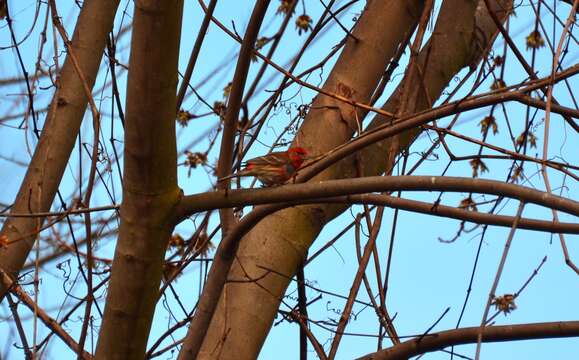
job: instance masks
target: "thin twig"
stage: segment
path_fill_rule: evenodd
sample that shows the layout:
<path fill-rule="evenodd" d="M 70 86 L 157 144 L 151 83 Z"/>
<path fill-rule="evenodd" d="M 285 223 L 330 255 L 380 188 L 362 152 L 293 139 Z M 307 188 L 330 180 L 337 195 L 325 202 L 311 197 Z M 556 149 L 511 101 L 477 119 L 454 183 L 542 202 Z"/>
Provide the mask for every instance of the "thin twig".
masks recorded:
<path fill-rule="evenodd" d="M 477 339 L 476 355 L 475 358 L 477 360 L 480 358 L 480 353 L 482 340 L 482 336 L 487 320 L 488 315 L 490 308 L 492 302 L 495 297 L 496 290 L 502 273 L 511 244 L 525 205 L 525 203 L 521 201 L 518 208 L 515 220 L 512 227 L 507 239 L 505 245 L 503 252 L 497 271 L 493 284 L 490 290 L 486 305 L 484 311 Z"/>

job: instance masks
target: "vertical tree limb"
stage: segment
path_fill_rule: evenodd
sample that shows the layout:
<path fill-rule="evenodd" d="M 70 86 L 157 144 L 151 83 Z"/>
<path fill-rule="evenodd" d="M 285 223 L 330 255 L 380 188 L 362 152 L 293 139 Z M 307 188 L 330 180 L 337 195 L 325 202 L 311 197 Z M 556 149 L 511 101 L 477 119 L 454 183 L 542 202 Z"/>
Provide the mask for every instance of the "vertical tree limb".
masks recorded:
<path fill-rule="evenodd" d="M 159 285 L 161 280 L 165 250 L 173 228 L 172 211 L 180 196 L 180 191 L 177 185 L 175 117 L 178 57 L 183 1 L 139 0 L 135 4 L 127 93 L 124 163 L 123 196 L 120 212 L 121 219 L 118 242 L 116 247 L 105 310 L 96 351 L 96 359 L 143 359 L 156 303 Z"/>
<path fill-rule="evenodd" d="M 242 43 L 227 105 L 224 121 L 219 159 L 217 166 L 217 177 L 222 178 L 231 174 L 231 170 L 233 158 L 233 150 L 237 128 L 240 109 L 245 85 L 257 36 L 270 1 L 268 0 L 259 0 L 255 6 L 246 32 Z M 234 224 L 233 209 L 222 209 L 219 211 L 221 223 L 222 233 L 226 235 L 230 227 Z M 230 184 L 230 178 L 217 184 L 218 189 L 228 189 Z M 186 341 L 184 348 L 188 346 Z"/>
<path fill-rule="evenodd" d="M 243 40 L 235 72 L 224 121 L 221 147 L 217 170 L 218 178 L 224 177 L 230 174 L 233 157 L 233 148 L 238 122 L 238 118 L 248 71 L 255 42 L 270 0 L 260 0 L 255 6 L 246 32 Z M 206 287 L 200 299 L 182 348 L 179 354 L 179 359 L 196 359 L 206 334 L 206 330 L 214 313 L 217 298 L 221 285 L 215 281 L 210 286 Z M 219 210 L 222 233 L 224 238 L 233 224 L 234 226 L 233 208 L 228 208 Z M 224 279 L 224 276 L 215 275 L 221 273 L 226 275 L 229 265 L 222 266 L 218 260 L 218 265 L 211 267 L 209 278 L 216 278 Z M 231 264 L 234 248 L 228 249 L 226 243 L 222 242 L 219 247 L 224 262 Z M 218 184 L 219 189 L 228 189 L 230 184 L 229 179 Z"/>

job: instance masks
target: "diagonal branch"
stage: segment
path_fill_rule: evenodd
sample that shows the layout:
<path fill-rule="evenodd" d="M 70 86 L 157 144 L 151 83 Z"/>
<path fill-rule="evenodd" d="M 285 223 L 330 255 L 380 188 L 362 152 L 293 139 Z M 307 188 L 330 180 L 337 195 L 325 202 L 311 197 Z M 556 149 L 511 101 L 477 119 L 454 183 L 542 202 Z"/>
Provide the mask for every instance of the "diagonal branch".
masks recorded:
<path fill-rule="evenodd" d="M 254 9 L 246 32 L 241 47 L 229 97 L 224 120 L 220 152 L 217 168 L 217 178 L 223 178 L 231 174 L 231 170 L 235 137 L 238 125 L 238 119 L 245 85 L 257 36 L 270 1 L 268 0 L 259 0 Z M 234 223 L 233 211 L 229 209 L 222 209 L 220 213 L 221 226 L 225 235 L 229 229 Z M 218 183 L 218 189 L 228 189 L 230 185 L 230 179 Z M 189 343 L 185 342 L 185 349 Z"/>
<path fill-rule="evenodd" d="M 84 2 L 72 39 L 72 46 L 78 60 L 78 66 L 86 81 L 81 80 L 69 55 L 61 71 L 57 89 L 51 103 L 40 139 L 11 211 L 15 213 L 38 212 L 47 212 L 53 202 L 76 139 L 86 107 L 88 99 L 84 89 L 93 87 L 101 60 L 107 34 L 111 29 L 119 1 L 108 1 L 90 0 Z M 0 233 L 0 237 L 6 236 L 11 245 L 6 248 L 0 248 L 0 268 L 15 278 L 22 267 L 37 237 L 37 233 L 44 219 L 40 218 L 12 218 L 5 222 Z M 0 283 L 0 301 L 5 290 Z M 10 242 L 21 238 L 25 241 Z"/>

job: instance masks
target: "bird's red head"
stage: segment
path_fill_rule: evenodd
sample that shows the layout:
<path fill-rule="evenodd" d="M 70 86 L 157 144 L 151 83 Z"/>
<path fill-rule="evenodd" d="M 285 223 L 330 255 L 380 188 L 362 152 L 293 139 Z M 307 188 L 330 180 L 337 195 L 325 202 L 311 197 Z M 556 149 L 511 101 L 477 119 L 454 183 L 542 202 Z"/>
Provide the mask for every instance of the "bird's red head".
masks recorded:
<path fill-rule="evenodd" d="M 288 155 L 293 167 L 296 169 L 300 168 L 304 161 L 307 157 L 307 152 L 304 148 L 300 147 L 293 147 L 288 149 Z"/>

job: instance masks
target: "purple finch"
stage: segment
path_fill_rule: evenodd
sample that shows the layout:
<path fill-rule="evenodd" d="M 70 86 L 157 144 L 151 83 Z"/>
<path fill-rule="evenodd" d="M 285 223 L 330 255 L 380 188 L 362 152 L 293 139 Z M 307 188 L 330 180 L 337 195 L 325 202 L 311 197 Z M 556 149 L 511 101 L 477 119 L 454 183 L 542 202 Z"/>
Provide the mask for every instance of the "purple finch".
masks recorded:
<path fill-rule="evenodd" d="M 243 169 L 236 173 L 219 179 L 221 181 L 232 178 L 253 176 L 258 178 L 263 185 L 268 187 L 282 184 L 291 178 L 302 165 L 307 156 L 307 151 L 301 147 L 294 147 L 282 152 L 273 152 L 264 156 L 254 158 L 245 162 Z"/>

